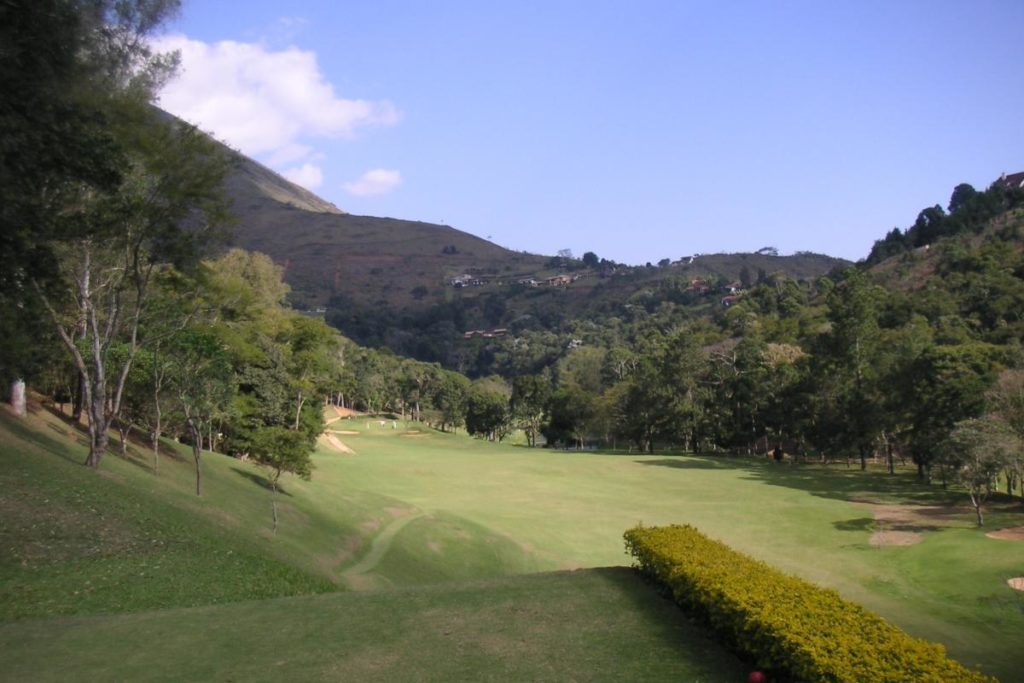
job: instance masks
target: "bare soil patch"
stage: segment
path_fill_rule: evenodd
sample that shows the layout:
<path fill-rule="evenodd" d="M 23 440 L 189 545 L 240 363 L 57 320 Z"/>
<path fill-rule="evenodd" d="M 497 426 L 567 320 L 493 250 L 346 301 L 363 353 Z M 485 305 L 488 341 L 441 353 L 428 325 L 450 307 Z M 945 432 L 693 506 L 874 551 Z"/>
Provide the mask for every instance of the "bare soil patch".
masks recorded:
<path fill-rule="evenodd" d="M 336 415 L 341 418 L 344 418 L 362 415 L 362 413 L 348 408 L 344 408 L 336 406 L 333 406 Z"/>
<path fill-rule="evenodd" d="M 987 533 L 986 537 L 1003 540 L 1024 541 L 1024 526 L 1008 528 Z"/>
<path fill-rule="evenodd" d="M 873 546 L 910 546 L 921 542 L 927 532 L 936 531 L 942 528 L 954 525 L 963 512 L 957 508 L 941 506 L 927 506 L 907 504 L 900 505 L 875 503 L 865 501 L 861 503 L 869 507 L 875 522 L 876 529 L 869 539 L 869 544 Z"/>
<path fill-rule="evenodd" d="M 349 455 L 356 455 L 356 452 L 339 440 L 332 434 L 325 434 L 325 438 L 329 445 L 336 450 Z"/>
<path fill-rule="evenodd" d="M 1024 591 L 1024 577 L 1016 577 L 1007 580 L 1008 585 L 1012 588 L 1019 591 Z"/>
<path fill-rule="evenodd" d="M 869 539 L 869 544 L 873 546 L 909 546 L 919 544 L 923 539 L 923 534 L 918 532 L 896 531 L 875 531 Z"/>

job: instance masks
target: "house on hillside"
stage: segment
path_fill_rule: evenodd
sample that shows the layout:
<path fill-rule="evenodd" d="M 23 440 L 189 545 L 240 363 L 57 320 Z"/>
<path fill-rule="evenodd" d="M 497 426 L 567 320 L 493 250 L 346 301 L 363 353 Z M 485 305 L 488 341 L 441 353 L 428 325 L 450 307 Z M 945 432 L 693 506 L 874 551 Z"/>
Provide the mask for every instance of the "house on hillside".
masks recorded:
<path fill-rule="evenodd" d="M 550 286 L 567 286 L 573 279 L 568 275 L 557 275 L 552 277 L 548 278 L 544 281 L 545 285 Z"/>
<path fill-rule="evenodd" d="M 470 286 L 481 286 L 485 284 L 485 281 L 469 274 L 464 274 L 453 277 L 449 281 L 449 285 L 456 288 L 460 288 Z"/>
<path fill-rule="evenodd" d="M 693 278 L 690 282 L 686 289 L 683 291 L 688 292 L 695 292 L 701 294 L 707 293 L 709 288 L 707 282 L 702 278 Z"/>
<path fill-rule="evenodd" d="M 738 302 L 742 296 L 733 294 L 726 296 L 721 299 L 721 305 L 726 308 L 731 306 Z"/>
<path fill-rule="evenodd" d="M 1004 171 L 1001 175 L 997 182 L 1008 189 L 1019 189 L 1024 190 L 1024 172 L 1020 172 L 1008 175 Z"/>

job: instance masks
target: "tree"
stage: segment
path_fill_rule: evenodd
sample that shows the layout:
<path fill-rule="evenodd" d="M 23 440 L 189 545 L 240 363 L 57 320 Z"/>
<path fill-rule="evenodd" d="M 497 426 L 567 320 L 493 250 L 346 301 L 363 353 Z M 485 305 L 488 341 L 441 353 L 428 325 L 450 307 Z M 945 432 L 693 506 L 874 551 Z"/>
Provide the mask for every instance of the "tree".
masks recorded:
<path fill-rule="evenodd" d="M 1004 467 L 1004 473 L 1006 480 L 1007 495 L 1012 495 L 1015 488 L 1019 486 L 1024 497 L 1024 370 L 1004 370 L 999 376 L 994 386 L 987 392 L 986 397 L 992 411 L 992 418 L 1001 422 L 1015 439 L 1013 447 L 1009 449 Z"/>
<path fill-rule="evenodd" d="M 311 394 L 320 393 L 326 394 L 334 360 L 334 353 L 336 346 L 336 334 L 319 319 L 298 315 L 292 318 L 287 340 L 290 349 L 289 372 L 292 378 L 292 389 L 295 395 L 295 411 L 292 429 L 298 430 L 303 407 Z M 318 407 L 316 414 L 322 414 Z"/>
<path fill-rule="evenodd" d="M 464 423 L 467 395 L 469 388 L 469 380 L 462 375 L 449 371 L 442 371 L 438 381 L 435 386 L 434 404 L 441 412 L 441 429 L 445 432 L 447 427 L 455 428 Z"/>
<path fill-rule="evenodd" d="M 541 430 L 549 444 L 572 443 L 580 450 L 584 447 L 591 421 L 596 416 L 596 400 L 594 396 L 575 387 L 567 387 L 555 391 L 551 396 L 547 410 L 549 417 L 547 424 Z"/>
<path fill-rule="evenodd" d="M 522 375 L 514 378 L 512 384 L 512 393 L 510 401 L 510 409 L 512 418 L 516 426 L 524 431 L 529 446 L 534 448 L 538 436 L 545 421 L 545 413 L 551 394 L 551 386 L 547 379 L 540 375 Z"/>
<path fill-rule="evenodd" d="M 508 434 L 510 423 L 508 407 L 508 398 L 506 394 L 484 388 L 476 385 L 469 393 L 466 403 L 465 423 L 468 434 L 476 436 L 480 435 L 492 441 L 501 440 Z"/>
<path fill-rule="evenodd" d="M 280 477 L 284 473 L 292 473 L 306 480 L 310 480 L 312 469 L 311 454 L 313 450 L 313 442 L 305 435 L 300 432 L 280 427 L 265 427 L 256 431 L 253 437 L 250 457 L 260 465 L 268 469 L 270 475 L 269 480 L 272 491 L 272 506 L 273 530 L 275 535 L 278 527 L 278 510 L 277 501 Z"/>
<path fill-rule="evenodd" d="M 957 481 L 967 489 L 976 513 L 978 527 L 984 526 L 983 505 L 994 489 L 999 474 L 1014 447 L 1012 433 L 1004 422 L 981 418 L 958 422 L 950 435 L 949 443 L 943 451 L 943 462 L 952 468 Z"/>
<path fill-rule="evenodd" d="M 141 341 L 138 328 L 148 301 L 153 277 L 168 259 L 182 264 L 205 236 L 225 219 L 220 188 L 226 167 L 208 139 L 193 128 L 161 124 L 141 112 L 124 130 L 132 161 L 128 174 L 115 194 L 80 196 L 80 208 L 66 217 L 68 238 L 53 246 L 63 286 L 62 290 L 35 279 L 33 285 L 81 377 L 89 420 L 90 450 L 86 465 L 97 467 L 106 448 L 108 427 L 119 412 L 124 384 Z M 112 366 L 111 351 L 120 340 L 126 350 Z"/>
<path fill-rule="evenodd" d="M 881 427 L 881 402 L 878 395 L 879 311 L 885 292 L 869 282 L 865 275 L 855 269 L 848 269 L 843 282 L 832 290 L 828 297 L 828 319 L 832 327 L 824 337 L 817 358 L 820 366 L 815 374 L 831 387 L 830 397 L 836 404 L 826 407 L 821 417 L 829 415 L 832 419 L 822 425 L 838 435 L 858 453 L 862 470 L 866 469 L 866 457 L 872 452 Z"/>
<path fill-rule="evenodd" d="M 187 428 L 194 458 L 196 479 L 196 496 L 201 495 L 201 457 L 204 433 L 218 411 L 224 409 L 230 401 L 234 391 L 233 378 L 228 356 L 221 346 L 217 337 L 206 331 L 189 329 L 176 336 L 168 350 L 174 364 L 171 373 L 171 384 Z"/>
<path fill-rule="evenodd" d="M 584 265 L 589 268 L 597 268 L 599 265 L 599 258 L 593 251 L 588 251 L 583 254 L 582 259 Z"/>
<path fill-rule="evenodd" d="M 949 202 L 948 209 L 949 213 L 952 214 L 962 207 L 968 204 L 978 193 L 973 186 L 967 183 L 963 183 L 956 186 L 953 191 Z"/>
<path fill-rule="evenodd" d="M 940 455 L 957 422 L 983 415 L 985 404 L 985 392 L 991 383 L 997 368 L 998 349 L 986 344 L 972 343 L 952 346 L 932 346 L 921 353 L 915 360 L 910 371 L 914 381 L 908 392 L 909 400 L 912 407 L 911 423 L 908 439 L 912 457 L 917 465 L 919 478 L 930 478 L 932 464 Z"/>

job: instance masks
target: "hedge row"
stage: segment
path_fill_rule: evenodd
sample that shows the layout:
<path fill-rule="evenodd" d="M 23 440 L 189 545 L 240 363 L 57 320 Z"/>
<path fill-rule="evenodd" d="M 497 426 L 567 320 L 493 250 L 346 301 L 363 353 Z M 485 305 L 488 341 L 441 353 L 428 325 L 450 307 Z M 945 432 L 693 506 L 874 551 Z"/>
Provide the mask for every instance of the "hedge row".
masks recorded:
<path fill-rule="evenodd" d="M 625 533 L 627 550 L 636 558 L 639 568 L 669 588 L 678 604 L 704 618 L 720 637 L 776 677 L 812 682 L 955 681 L 990 682 L 996 680 L 977 673 L 948 658 L 942 646 L 912 637 L 867 610 L 840 597 L 837 593 L 782 573 L 710 539 L 691 526 L 672 526 L 651 528 L 637 527 Z"/>

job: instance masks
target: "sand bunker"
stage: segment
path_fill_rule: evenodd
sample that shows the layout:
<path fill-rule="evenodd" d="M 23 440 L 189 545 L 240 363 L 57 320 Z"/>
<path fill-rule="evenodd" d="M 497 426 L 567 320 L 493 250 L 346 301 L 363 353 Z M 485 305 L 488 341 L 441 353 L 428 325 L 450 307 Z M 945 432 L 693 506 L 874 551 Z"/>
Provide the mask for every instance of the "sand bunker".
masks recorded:
<path fill-rule="evenodd" d="M 1007 540 L 1024 541 L 1024 526 L 1009 528 L 987 533 L 986 536 L 994 539 Z"/>
<path fill-rule="evenodd" d="M 330 432 L 334 434 L 345 435 L 357 435 L 362 434 L 358 431 L 350 430 L 330 430 Z"/>
<path fill-rule="evenodd" d="M 1024 591 L 1024 577 L 1015 577 L 1007 580 L 1008 585 L 1012 588 L 1019 591 Z"/>

